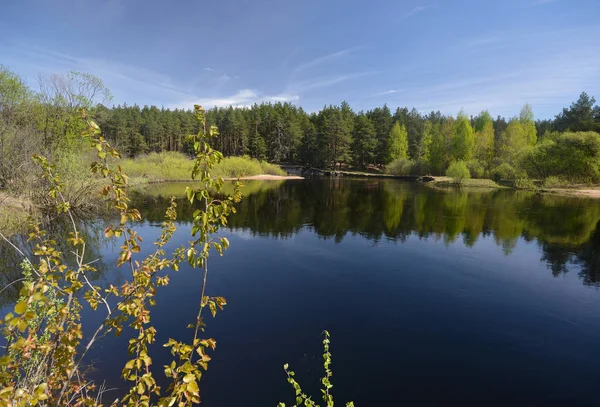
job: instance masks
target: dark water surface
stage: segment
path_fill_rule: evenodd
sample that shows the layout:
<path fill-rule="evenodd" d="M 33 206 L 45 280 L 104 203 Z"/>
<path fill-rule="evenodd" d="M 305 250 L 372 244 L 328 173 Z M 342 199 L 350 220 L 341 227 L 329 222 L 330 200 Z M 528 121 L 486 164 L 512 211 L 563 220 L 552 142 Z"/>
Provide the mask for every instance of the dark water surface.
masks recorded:
<path fill-rule="evenodd" d="M 507 190 L 439 191 L 416 184 L 390 180 L 321 179 L 317 180 L 251 183 L 225 234 L 232 244 L 223 258 L 211 257 L 207 294 L 227 297 L 228 306 L 213 319 L 209 317 L 206 335 L 216 338 L 218 346 L 200 388 L 204 405 L 211 407 L 256 406 L 274 407 L 280 400 L 291 404 L 294 398 L 281 366 L 288 361 L 301 383 L 318 398 L 317 384 L 322 374 L 322 331 L 327 328 L 332 336 L 334 395 L 339 403 L 354 399 L 357 406 L 541 405 L 546 406 L 599 405 L 600 351 L 600 202 Z M 157 376 L 162 378 L 162 366 L 170 361 L 170 354 L 160 346 L 170 337 L 187 341 L 193 333 L 184 327 L 195 319 L 202 274 L 185 269 L 171 275 L 171 284 L 159 291 L 152 321 L 159 331 L 153 357 Z M 170 195 L 183 191 L 181 185 L 163 185 L 132 196 L 145 220 L 140 229 L 149 253 Z M 108 387 L 124 387 L 118 377 L 126 359 L 126 337 L 115 339 L 111 333 L 101 341 L 93 355 L 97 377 L 108 377 Z M 102 282 L 124 281 L 128 273 L 114 269 L 115 248 L 99 241 L 94 253 L 104 258 Z M 171 248 L 187 241 L 192 208 L 180 200 L 180 234 L 172 241 Z M 88 231 L 92 235 L 105 226 L 101 222 Z M 86 317 L 100 320 L 100 314 Z"/>

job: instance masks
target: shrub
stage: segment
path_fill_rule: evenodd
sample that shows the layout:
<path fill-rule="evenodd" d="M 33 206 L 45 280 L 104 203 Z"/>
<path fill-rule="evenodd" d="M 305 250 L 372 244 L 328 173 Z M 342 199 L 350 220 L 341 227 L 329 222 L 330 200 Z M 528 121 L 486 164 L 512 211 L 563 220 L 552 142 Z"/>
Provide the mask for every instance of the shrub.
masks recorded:
<path fill-rule="evenodd" d="M 531 180 L 525 177 L 520 177 L 515 180 L 514 186 L 519 189 L 537 189 L 536 184 Z"/>
<path fill-rule="evenodd" d="M 262 174 L 283 176 L 287 175 L 286 171 L 285 171 L 278 165 L 269 163 L 265 161 L 261 161 L 260 163 L 262 170 Z"/>
<path fill-rule="evenodd" d="M 225 178 L 235 178 L 247 176 L 258 175 L 262 173 L 262 168 L 260 162 L 247 156 L 239 157 L 241 156 L 231 156 L 223 159 L 215 168 L 214 172 L 217 176 Z"/>
<path fill-rule="evenodd" d="M 473 178 L 478 178 L 476 179 L 484 178 L 485 172 L 484 166 L 479 161 L 475 160 L 471 160 L 466 163 L 467 166 L 469 170 L 472 179 Z"/>
<path fill-rule="evenodd" d="M 545 188 L 557 188 L 562 186 L 563 182 L 559 177 L 555 176 L 550 176 L 545 179 L 543 186 Z"/>
<path fill-rule="evenodd" d="M 533 177 L 545 178 L 556 175 L 564 180 L 574 181 L 584 179 L 588 179 L 595 182 L 600 180 L 600 134 L 593 132 L 564 132 L 550 135 L 534 147 L 524 152 L 521 158 L 521 166 Z"/>
<path fill-rule="evenodd" d="M 145 155 L 139 156 L 133 159 L 126 159 L 121 161 L 120 166 L 130 177 L 142 177 L 157 180 L 188 180 L 194 165 L 194 161 L 185 154 L 176 152 L 163 152 L 159 153 L 152 153 Z"/>
<path fill-rule="evenodd" d="M 193 239 L 173 251 L 166 249 L 177 230 L 177 202 L 172 199 L 153 250 L 145 256 L 140 253 L 142 239 L 136 231 L 135 222 L 141 221 L 140 211 L 129 206 L 127 177 L 117 165 L 114 170 L 106 156 L 115 158 L 120 155 L 100 134 L 99 126 L 89 120 L 89 129 L 84 134 L 96 151 L 96 158 L 91 164 L 91 170 L 108 184 L 102 193 L 110 210 L 115 214 L 114 221 L 104 231 L 104 238 L 122 242 L 116 262 L 118 267 L 125 266 L 131 270 L 131 276 L 123 285 L 106 287 L 94 286 L 87 277 L 98 271 L 92 262 L 87 262 L 86 239 L 74 219 L 70 203 L 64 197 L 61 178 L 56 176 L 55 167 L 42 155 L 34 155 L 35 162 L 40 166 L 48 195 L 57 211 L 55 216 L 71 219 L 72 231 L 64 244 L 70 254 L 65 253 L 54 239 L 38 225 L 32 225 L 29 236 L 35 247 L 30 255 L 23 252 L 0 232 L 0 237 L 24 257 L 21 295 L 11 311 L 0 319 L 0 332 L 4 338 L 0 373 L 0 406 L 97 406 L 105 387 L 96 388 L 83 377 L 87 354 L 98 338 L 113 330 L 117 336 L 128 326 L 134 329 L 127 348 L 130 358 L 124 365 L 121 375 L 127 382 L 126 393 L 117 404 L 127 406 L 150 405 L 150 400 L 156 400 L 156 405 L 175 405 L 188 407 L 200 403 L 199 380 L 207 369 L 210 358 L 207 353 L 215 349 L 216 340 L 204 337 L 202 310 L 207 307 L 213 316 L 226 304 L 225 298 L 205 295 L 209 256 L 214 252 L 222 255 L 229 245 L 228 239 L 216 235 L 241 198 L 239 184 L 235 183 L 233 194 L 222 200 L 214 199 L 210 191 L 220 192 L 223 182 L 210 174 L 221 154 L 208 146 L 209 136 L 203 130 L 193 137 L 196 161 L 191 174 L 197 177 L 202 174 L 203 182 L 185 190 L 189 203 L 201 202 L 194 214 L 191 227 Z M 157 336 L 157 331 L 150 323 L 151 307 L 158 289 L 169 284 L 166 270 L 177 270 L 184 261 L 193 269 L 203 270 L 204 278 L 198 290 L 200 301 L 188 341 L 169 340 L 163 345 L 171 350 L 173 362 L 165 367 L 164 372 L 171 384 L 160 389 L 153 375 L 149 352 Z M 101 318 L 92 318 L 90 323 L 100 323 L 91 335 L 83 335 L 82 312 L 84 300 L 93 311 L 102 312 Z M 206 127 L 204 110 L 196 104 L 195 115 L 202 123 L 201 130 Z M 216 132 L 211 128 L 210 137 Z"/>
<path fill-rule="evenodd" d="M 408 159 L 404 158 L 400 158 L 393 161 L 386 166 L 386 173 L 393 175 L 408 175 L 412 173 L 414 162 Z"/>
<path fill-rule="evenodd" d="M 419 159 L 415 160 L 412 164 L 410 173 L 414 175 L 427 175 L 431 173 L 431 167 L 427 161 L 423 159 Z"/>
<path fill-rule="evenodd" d="M 464 179 L 470 179 L 470 172 L 467 165 L 464 161 L 458 161 L 451 163 L 449 167 L 446 172 L 446 176 L 453 178 L 454 181 L 458 183 L 462 183 Z"/>
<path fill-rule="evenodd" d="M 153 180 L 189 180 L 192 169 L 195 162 L 185 154 L 176 152 L 162 152 L 160 153 L 152 153 L 132 159 L 126 159 L 121 162 L 122 169 L 132 177 L 141 177 Z M 277 175 L 287 175 L 278 165 L 261 162 L 248 156 L 231 156 L 223 159 L 214 169 L 214 174 L 219 177 L 230 178 L 234 178 L 264 174 Z"/>
<path fill-rule="evenodd" d="M 517 171 L 511 165 L 507 163 L 502 163 L 491 171 L 491 177 L 494 181 L 498 182 L 502 180 L 508 180 L 513 181 L 517 179 L 518 175 Z"/>

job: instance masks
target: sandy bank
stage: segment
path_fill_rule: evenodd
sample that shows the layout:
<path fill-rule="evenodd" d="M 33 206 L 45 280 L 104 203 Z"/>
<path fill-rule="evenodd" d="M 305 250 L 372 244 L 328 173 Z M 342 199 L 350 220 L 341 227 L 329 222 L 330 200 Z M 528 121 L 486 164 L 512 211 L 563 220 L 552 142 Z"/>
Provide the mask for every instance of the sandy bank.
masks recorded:
<path fill-rule="evenodd" d="M 269 175 L 264 174 L 262 175 L 248 176 L 237 178 L 225 178 L 223 179 L 229 181 L 238 179 L 243 180 L 295 180 L 304 179 L 303 177 L 299 176 L 293 176 L 287 175 L 289 176 Z"/>
<path fill-rule="evenodd" d="M 585 197 L 597 199 L 600 199 L 600 189 L 574 189 L 558 188 L 553 189 L 546 189 L 541 192 L 544 192 L 561 195 L 565 195 L 581 197 Z"/>

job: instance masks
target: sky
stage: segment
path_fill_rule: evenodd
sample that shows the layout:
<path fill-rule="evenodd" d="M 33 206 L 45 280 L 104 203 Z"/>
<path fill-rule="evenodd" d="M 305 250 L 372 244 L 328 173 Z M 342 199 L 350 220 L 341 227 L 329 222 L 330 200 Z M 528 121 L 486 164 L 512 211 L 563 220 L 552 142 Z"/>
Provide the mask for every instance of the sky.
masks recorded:
<path fill-rule="evenodd" d="M 600 99 L 600 0 L 375 0 L 367 1 L 345 0 L 216 0 L 210 1 L 98 0 L 0 0 L 0 64 L 25 78 L 30 87 L 37 88 L 38 77 L 75 70 L 98 75 L 112 92 L 114 104 L 156 105 L 172 108 L 191 108 L 195 102 L 207 107 L 232 105 L 245 106 L 262 102 L 290 101 L 310 112 L 346 100 L 356 112 L 387 104 L 393 109 L 399 106 L 414 107 L 425 113 L 433 110 L 455 115 L 461 110 L 474 115 L 487 108 L 492 115 L 515 116 L 526 102 L 530 104 L 537 118 L 550 118 L 569 105 L 584 91 Z"/>

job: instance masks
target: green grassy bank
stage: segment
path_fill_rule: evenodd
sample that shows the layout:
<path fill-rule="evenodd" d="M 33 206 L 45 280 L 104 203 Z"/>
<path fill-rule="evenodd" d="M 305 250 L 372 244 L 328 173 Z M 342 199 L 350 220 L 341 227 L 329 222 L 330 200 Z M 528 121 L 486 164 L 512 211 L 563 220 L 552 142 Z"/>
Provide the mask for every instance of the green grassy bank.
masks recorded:
<path fill-rule="evenodd" d="M 125 159 L 120 162 L 121 168 L 131 177 L 137 182 L 150 181 L 166 181 L 189 180 L 194 165 L 194 161 L 184 154 L 173 152 L 163 152 L 161 153 L 153 153 L 130 159 Z M 212 175 L 224 178 L 235 178 L 259 175 L 273 175 L 284 176 L 288 174 L 277 165 L 254 159 L 247 156 L 232 156 L 224 158 L 214 169 Z"/>

